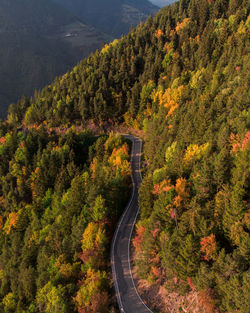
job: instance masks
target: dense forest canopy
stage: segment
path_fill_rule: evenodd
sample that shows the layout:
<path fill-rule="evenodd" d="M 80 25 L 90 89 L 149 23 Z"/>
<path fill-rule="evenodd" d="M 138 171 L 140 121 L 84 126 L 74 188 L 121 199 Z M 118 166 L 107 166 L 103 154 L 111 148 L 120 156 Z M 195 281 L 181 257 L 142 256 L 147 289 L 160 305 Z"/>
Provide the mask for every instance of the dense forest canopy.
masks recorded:
<path fill-rule="evenodd" d="M 58 134 L 54 131 L 49 132 L 43 127 L 29 131 L 26 135 L 22 132 L 9 132 L 1 139 L 0 162 L 1 177 L 0 244 L 1 251 L 0 262 L 0 312 L 11 312 L 83 312 L 87 308 L 93 312 L 108 312 L 109 301 L 108 297 L 110 286 L 108 270 L 109 243 L 115 223 L 126 202 L 130 183 L 129 147 L 122 137 L 113 135 L 96 137 L 87 131 L 78 131 L 74 128 L 70 129 L 64 134 Z"/>
<path fill-rule="evenodd" d="M 61 77 L 29 99 L 23 98 L 9 109 L 8 122 L 1 124 L 0 150 L 1 160 L 1 205 L 2 227 L 0 241 L 0 294 L 3 312 L 51 312 L 52 298 L 59 306 L 60 312 L 102 312 L 97 305 L 109 306 L 107 280 L 103 264 L 90 263 L 88 247 L 103 254 L 106 263 L 105 249 L 98 246 L 97 233 L 100 239 L 108 221 L 112 225 L 124 202 L 116 208 L 114 199 L 127 190 L 129 173 L 127 145 L 119 138 L 91 137 L 88 133 L 78 134 L 73 130 L 61 137 L 54 132 L 58 125 L 67 129 L 69 124 L 85 125 L 90 121 L 101 126 L 107 122 L 143 130 L 144 140 L 143 181 L 139 191 L 141 212 L 134 240 L 135 257 L 139 277 L 180 295 L 196 292 L 201 312 L 237 312 L 244 313 L 249 311 L 249 193 L 250 172 L 249 165 L 250 134 L 249 89 L 249 51 L 250 3 L 246 0 L 183 0 L 163 9 L 120 40 L 116 40 L 81 62 L 70 72 Z M 31 290 L 23 285 L 29 277 L 35 277 Z M 85 195 L 74 202 L 72 192 Z M 74 283 L 78 273 L 82 273 L 80 286 Z M 103 211 L 106 218 L 100 224 L 97 218 Z M 98 290 L 93 287 L 93 280 L 98 281 Z M 92 296 L 97 295 L 95 304 L 91 303 Z M 106 238 L 99 244 L 106 247 Z M 49 271 L 45 270 L 45 264 L 50 264 Z M 66 276 L 61 277 L 61 271 L 66 271 Z M 81 258 L 74 257 L 75 253 L 80 253 Z M 112 142 L 110 149 L 105 140 Z M 16 279 L 18 270 L 22 275 Z"/>

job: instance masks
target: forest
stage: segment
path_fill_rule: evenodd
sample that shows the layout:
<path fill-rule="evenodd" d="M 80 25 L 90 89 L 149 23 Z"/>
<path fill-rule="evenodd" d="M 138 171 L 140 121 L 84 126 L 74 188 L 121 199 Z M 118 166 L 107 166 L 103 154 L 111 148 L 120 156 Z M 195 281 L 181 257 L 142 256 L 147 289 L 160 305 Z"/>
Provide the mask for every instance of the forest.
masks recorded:
<path fill-rule="evenodd" d="M 182 0 L 165 8 L 119 40 L 115 40 L 78 64 L 75 68 L 29 98 L 25 97 L 9 108 L 8 120 L 0 124 L 0 174 L 1 178 L 0 201 L 1 226 L 0 239 L 0 297 L 3 312 L 112 312 L 112 294 L 108 254 L 112 232 L 129 196 L 130 184 L 129 147 L 122 137 L 113 134 L 96 137 L 84 128 L 91 123 L 106 131 L 104 125 L 122 126 L 140 132 L 144 140 L 142 173 L 143 179 L 139 192 L 140 214 L 133 241 L 134 257 L 138 276 L 152 285 L 164 287 L 167 291 L 181 296 L 196 291 L 201 312 L 249 313 L 249 286 L 250 282 L 249 263 L 250 229 L 249 202 L 250 163 L 249 54 L 250 3 L 246 0 Z M 59 126 L 66 130 L 63 134 L 58 133 Z"/>
<path fill-rule="evenodd" d="M 78 131 L 73 127 L 64 134 L 57 135 L 55 131 L 49 133 L 44 127 L 39 127 L 26 133 L 20 132 L 7 133 L 1 139 L 1 196 L 0 235 L 1 255 L 0 276 L 1 286 L 0 293 L 2 300 L 0 306 L 1 312 L 76 312 L 108 312 L 110 286 L 108 268 L 109 244 L 115 223 L 125 205 L 130 188 L 129 146 L 121 136 L 112 134 L 97 137 L 87 131 Z"/>

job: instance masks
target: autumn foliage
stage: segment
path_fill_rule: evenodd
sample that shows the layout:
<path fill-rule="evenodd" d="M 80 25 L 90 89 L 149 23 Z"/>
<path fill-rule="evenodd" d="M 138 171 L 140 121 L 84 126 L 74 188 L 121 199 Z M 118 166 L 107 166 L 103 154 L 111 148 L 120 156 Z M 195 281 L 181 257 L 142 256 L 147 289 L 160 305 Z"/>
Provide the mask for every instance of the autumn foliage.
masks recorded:
<path fill-rule="evenodd" d="M 240 151 L 250 150 L 250 131 L 249 131 L 245 134 L 244 138 L 240 141 L 240 140 L 239 136 L 232 133 L 231 134 L 229 139 L 232 147 L 231 152 L 232 153 L 236 153 Z"/>
<path fill-rule="evenodd" d="M 9 234 L 12 228 L 15 228 L 18 218 L 18 213 L 14 212 L 13 212 L 11 213 L 10 213 L 7 219 L 3 228 L 3 230 L 7 233 L 5 234 Z"/>
<path fill-rule="evenodd" d="M 210 236 L 202 238 L 200 243 L 201 245 L 201 250 L 204 255 L 204 260 L 209 261 L 209 260 L 214 258 L 216 255 L 217 248 L 216 243 L 216 239 L 214 234 L 211 234 Z"/>
<path fill-rule="evenodd" d="M 89 132 L 74 128 L 58 135 L 42 126 L 31 128 L 28 133 L 6 134 L 8 139 L 1 148 L 6 150 L 10 159 L 0 163 L 1 170 L 9 167 L 9 175 L 1 177 L 4 188 L 0 190 L 0 238 L 6 243 L 1 246 L 0 261 L 1 266 L 0 275 L 0 287 L 6 281 L 16 282 L 22 291 L 22 295 L 7 292 L 3 295 L 0 290 L 0 312 L 16 312 L 18 300 L 22 311 L 34 312 L 34 307 L 43 312 L 57 312 L 64 313 L 69 312 L 108 313 L 111 305 L 110 296 L 108 266 L 109 244 L 115 224 L 127 200 L 130 170 L 129 157 L 129 147 L 124 138 L 117 134 L 96 137 Z M 9 244 L 13 245 L 20 256 L 16 260 L 16 272 L 11 279 L 9 275 L 10 266 L 9 255 L 5 253 L 9 248 Z M 12 142 L 12 153 L 7 149 Z"/>
<path fill-rule="evenodd" d="M 135 261 L 139 277 L 150 285 L 166 290 L 178 300 L 195 296 L 197 307 L 192 312 L 231 312 L 244 313 L 249 311 L 249 183 L 250 179 L 249 156 L 249 24 L 249 0 L 182 0 L 162 10 L 122 38 L 106 45 L 67 73 L 39 91 L 23 105 L 22 101 L 10 107 L 8 120 L 0 123 L 0 213 L 2 220 L 0 227 L 0 311 L 5 313 L 14 312 L 97 312 L 102 309 L 112 311 L 110 299 L 109 246 L 115 225 L 126 204 L 131 186 L 128 142 L 122 136 L 106 133 L 120 128 L 123 133 L 138 132 L 144 140 L 142 156 L 142 182 L 139 188 L 140 213 L 134 241 Z M 181 300 L 175 312 L 188 310 Z M 162 311 L 169 309 L 166 305 L 155 310 Z M 89 126 L 94 132 L 83 130 Z"/>
<path fill-rule="evenodd" d="M 143 226 L 138 226 L 136 230 L 136 235 L 133 240 L 133 245 L 137 251 L 141 251 L 142 249 L 141 245 L 143 240 L 143 236 L 145 232 L 146 228 Z"/>

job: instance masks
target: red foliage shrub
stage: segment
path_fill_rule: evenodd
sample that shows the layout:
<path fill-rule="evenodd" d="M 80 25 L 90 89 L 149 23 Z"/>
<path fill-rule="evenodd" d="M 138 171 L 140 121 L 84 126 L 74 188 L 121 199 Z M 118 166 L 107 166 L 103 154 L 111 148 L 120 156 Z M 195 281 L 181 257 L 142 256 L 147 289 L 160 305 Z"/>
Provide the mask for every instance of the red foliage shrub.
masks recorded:
<path fill-rule="evenodd" d="M 139 228 L 138 226 L 136 232 L 137 234 L 133 240 L 133 244 L 136 250 L 136 251 L 140 251 L 144 233 L 145 233 L 146 228 L 144 226 L 140 226 Z"/>
<path fill-rule="evenodd" d="M 205 254 L 204 256 L 204 260 L 208 261 L 215 256 L 217 248 L 216 247 L 216 239 L 214 234 L 211 234 L 210 236 L 202 238 L 200 243 L 201 245 L 201 251 Z"/>
<path fill-rule="evenodd" d="M 195 288 L 195 287 L 190 277 L 188 277 L 187 280 L 189 286 L 193 291 Z"/>
<path fill-rule="evenodd" d="M 232 153 L 236 153 L 240 151 L 244 151 L 250 148 L 250 131 L 248 131 L 245 135 L 245 136 L 241 142 L 240 143 L 240 139 L 238 135 L 231 134 L 229 139 L 232 147 L 231 152 Z"/>
<path fill-rule="evenodd" d="M 6 140 L 6 138 L 5 137 L 1 137 L 0 140 L 0 144 L 3 144 L 1 145 L 5 144 Z"/>

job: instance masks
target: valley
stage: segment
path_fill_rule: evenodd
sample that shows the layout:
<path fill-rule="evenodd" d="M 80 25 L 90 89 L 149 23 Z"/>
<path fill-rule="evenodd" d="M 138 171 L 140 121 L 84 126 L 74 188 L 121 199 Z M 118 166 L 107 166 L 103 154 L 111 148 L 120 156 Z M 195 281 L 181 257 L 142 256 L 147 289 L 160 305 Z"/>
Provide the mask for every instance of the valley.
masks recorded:
<path fill-rule="evenodd" d="M 8 118 L 0 122 L 0 311 L 4 313 L 114 313 L 119 312 L 208 313 L 249 312 L 250 188 L 250 142 L 249 77 L 250 57 L 249 53 L 250 3 L 246 0 L 182 0 L 175 4 L 165 7 L 119 39 L 112 40 L 29 97 L 23 97 L 9 107 Z M 53 45 L 56 36 L 73 48 L 78 49 L 77 37 L 84 36 L 85 22 L 65 18 L 65 23 L 52 22 L 58 27 L 49 27 L 43 32 L 38 21 L 34 20 L 34 38 L 39 39 L 33 54 L 42 74 L 46 68 L 41 61 L 44 47 L 58 59 L 64 49 Z M 17 42 L 11 48 L 28 47 L 30 32 Z M 27 30 L 27 21 L 21 21 L 20 31 Z M 10 24 L 8 31 L 18 31 Z M 21 61 L 16 65 L 27 69 Z M 140 0 L 136 5 L 143 5 L 146 1 Z"/>
<path fill-rule="evenodd" d="M 87 15 L 81 14 L 86 11 L 84 3 L 72 3 L 70 6 L 60 1 L 56 2 L 51 0 L 38 1 L 26 0 L 18 0 L 9 5 L 9 1 L 3 0 L 0 4 L 0 38 L 1 42 L 0 51 L 1 64 L 0 71 L 0 118 L 6 118 L 8 106 L 12 103 L 16 102 L 22 95 L 30 96 L 37 90 L 52 82 L 56 77 L 63 74 L 72 68 L 81 60 L 97 50 L 105 43 L 112 41 L 116 35 L 119 37 L 129 31 L 130 26 L 136 26 L 141 20 L 145 20 L 149 14 L 150 10 L 142 12 L 130 5 L 122 7 L 122 14 L 120 13 L 121 7 L 114 6 L 110 12 L 107 5 L 102 11 L 102 2 L 90 5 L 97 11 L 92 14 L 89 10 Z M 107 25 L 112 25 L 118 32 L 108 31 Z M 148 2 L 146 6 L 152 7 Z M 152 6 L 155 9 L 151 12 L 156 12 L 156 8 Z M 100 20 L 104 21 L 97 25 Z M 111 20 L 113 15 L 115 20 Z"/>

